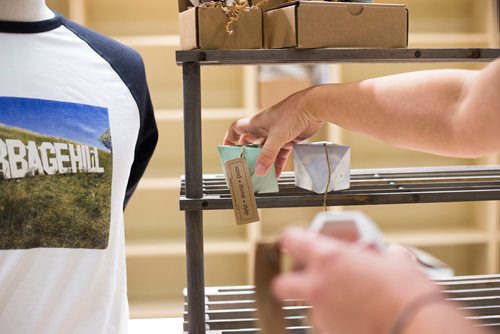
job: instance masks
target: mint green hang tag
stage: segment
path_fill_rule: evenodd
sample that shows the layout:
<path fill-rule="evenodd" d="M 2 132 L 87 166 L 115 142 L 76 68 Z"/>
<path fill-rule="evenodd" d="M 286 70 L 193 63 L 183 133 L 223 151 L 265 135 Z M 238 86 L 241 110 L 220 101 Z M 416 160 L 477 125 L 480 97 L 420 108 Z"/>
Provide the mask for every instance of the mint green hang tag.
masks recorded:
<path fill-rule="evenodd" d="M 224 161 L 235 159 L 240 157 L 240 155 L 246 159 L 249 167 L 254 192 L 258 194 L 278 192 L 279 189 L 274 166 L 270 169 L 266 175 L 262 176 L 255 176 L 255 167 L 256 161 L 261 149 L 259 145 L 229 146 L 227 145 L 219 145 L 218 149 L 222 167 L 224 169 Z"/>

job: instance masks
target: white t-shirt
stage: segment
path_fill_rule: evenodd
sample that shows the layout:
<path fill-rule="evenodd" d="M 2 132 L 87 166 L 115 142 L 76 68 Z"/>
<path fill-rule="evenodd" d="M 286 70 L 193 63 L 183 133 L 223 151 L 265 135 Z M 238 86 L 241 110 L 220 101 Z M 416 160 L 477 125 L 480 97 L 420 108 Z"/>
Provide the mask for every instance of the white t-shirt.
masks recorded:
<path fill-rule="evenodd" d="M 53 19 L 37 22 L 0 22 L 0 333 L 47 333 L 126 333 L 128 318 L 124 241 L 123 208 L 143 174 L 157 141 L 157 131 L 141 58 L 135 51 L 76 24 L 57 14 Z"/>

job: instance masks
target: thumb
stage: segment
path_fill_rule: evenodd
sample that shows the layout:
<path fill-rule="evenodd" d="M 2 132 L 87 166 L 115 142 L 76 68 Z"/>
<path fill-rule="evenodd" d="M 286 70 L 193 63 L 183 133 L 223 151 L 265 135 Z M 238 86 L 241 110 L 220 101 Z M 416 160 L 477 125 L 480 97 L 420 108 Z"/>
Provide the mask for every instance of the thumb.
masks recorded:
<path fill-rule="evenodd" d="M 399 244 L 393 244 L 390 244 L 387 248 L 388 253 L 393 257 L 398 258 L 404 261 L 408 261 L 409 260 L 413 262 L 417 262 L 418 261 L 416 256 L 412 251 L 411 249 L 403 245 Z"/>
<path fill-rule="evenodd" d="M 266 174 L 271 166 L 273 165 L 279 152 L 285 143 L 278 138 L 270 134 L 264 144 L 258 157 L 256 162 L 255 173 L 258 176 L 262 176 Z"/>

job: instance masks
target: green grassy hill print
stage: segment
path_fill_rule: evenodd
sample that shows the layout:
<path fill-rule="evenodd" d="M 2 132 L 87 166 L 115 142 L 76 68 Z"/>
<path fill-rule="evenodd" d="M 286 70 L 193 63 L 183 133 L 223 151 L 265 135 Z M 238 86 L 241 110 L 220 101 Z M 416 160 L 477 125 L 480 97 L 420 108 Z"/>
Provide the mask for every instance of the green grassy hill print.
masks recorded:
<path fill-rule="evenodd" d="M 107 109 L 98 107 L 63 102 L 0 97 L 0 249 L 59 248 L 72 248 L 103 249 L 108 247 L 111 209 L 112 154 Z M 37 127 L 40 123 L 45 124 L 57 121 L 58 125 Z M 86 133 L 79 133 L 78 121 Z M 106 141 L 99 138 L 106 133 Z M 72 123 L 69 132 L 66 123 Z M 100 118 L 99 122 L 95 124 L 95 117 Z M 58 132 L 57 127 L 66 128 Z M 94 123 L 86 120 L 93 119 Z"/>

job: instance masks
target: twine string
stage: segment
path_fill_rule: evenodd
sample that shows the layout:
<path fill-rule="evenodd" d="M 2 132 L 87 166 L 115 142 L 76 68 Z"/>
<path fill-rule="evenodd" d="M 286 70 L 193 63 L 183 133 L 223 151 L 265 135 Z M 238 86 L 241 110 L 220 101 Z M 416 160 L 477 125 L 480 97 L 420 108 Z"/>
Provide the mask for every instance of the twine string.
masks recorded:
<path fill-rule="evenodd" d="M 331 180 L 331 166 L 328 151 L 328 147 L 326 143 L 323 144 L 323 145 L 325 149 L 325 153 L 327 162 L 328 170 L 328 177 L 326 187 L 323 196 L 323 208 L 326 213 L 327 211 L 327 200 L 328 190 Z"/>

